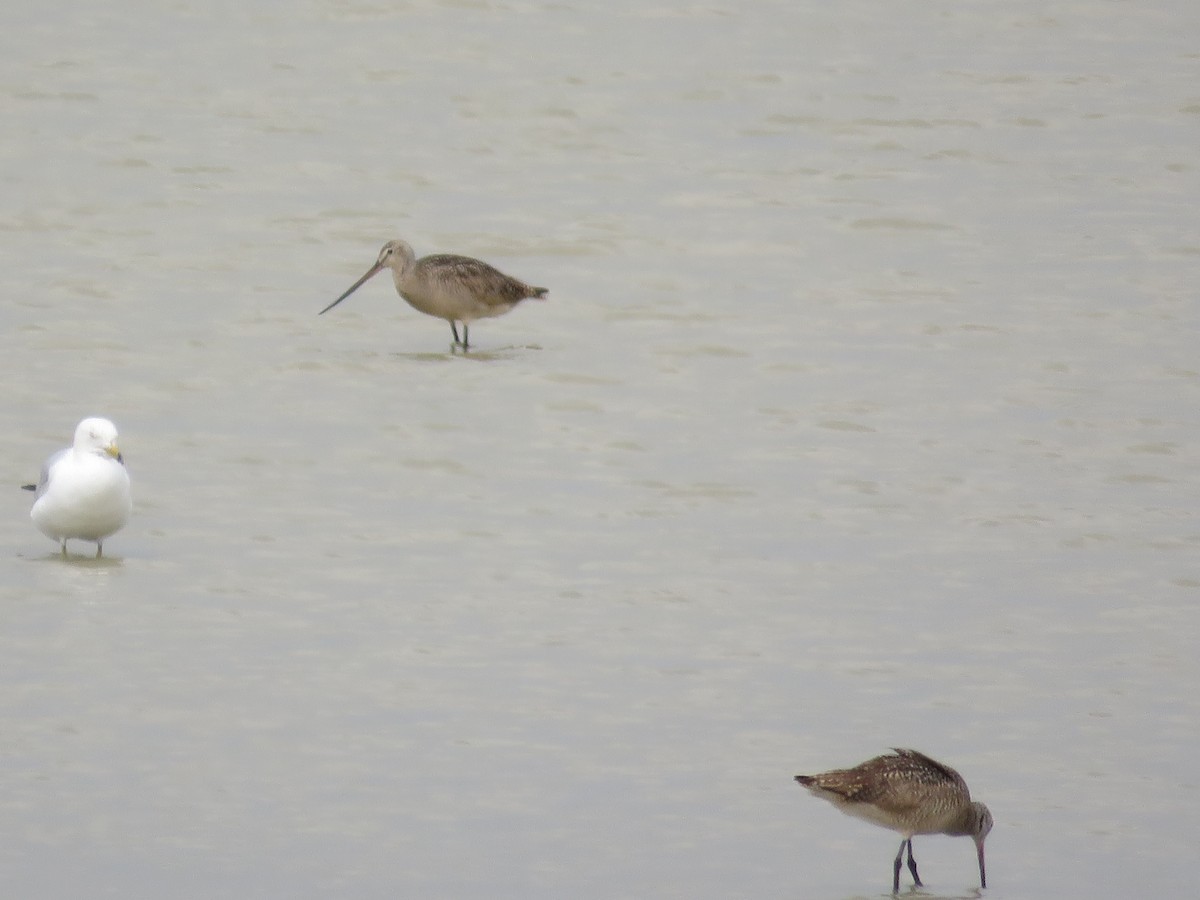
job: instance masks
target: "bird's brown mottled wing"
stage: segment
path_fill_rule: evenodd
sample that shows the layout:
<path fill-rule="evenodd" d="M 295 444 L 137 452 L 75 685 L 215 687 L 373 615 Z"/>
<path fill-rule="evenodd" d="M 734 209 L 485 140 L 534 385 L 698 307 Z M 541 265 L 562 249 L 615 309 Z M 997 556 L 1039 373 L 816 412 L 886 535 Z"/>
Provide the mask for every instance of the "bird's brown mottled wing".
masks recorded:
<path fill-rule="evenodd" d="M 957 773 L 919 753 L 905 750 L 895 754 L 876 757 L 850 769 L 835 770 L 797 780 L 806 785 L 818 788 L 850 804 L 871 804 L 895 814 L 918 808 L 922 802 L 922 791 L 914 789 L 919 785 L 930 786 L 965 786 Z"/>
<path fill-rule="evenodd" d="M 906 761 L 909 765 L 904 767 L 907 776 L 926 784 L 944 783 L 959 789 L 969 794 L 965 781 L 956 770 L 916 750 L 901 748 L 894 748 L 896 757 L 882 757 L 878 759 L 893 759 L 897 757 Z"/>
<path fill-rule="evenodd" d="M 487 263 L 470 257 L 448 254 L 436 254 L 421 258 L 417 263 L 418 273 L 430 279 L 465 290 L 478 301 L 490 306 L 511 306 L 526 298 L 540 296 L 546 289 L 535 288 L 503 273 Z"/>

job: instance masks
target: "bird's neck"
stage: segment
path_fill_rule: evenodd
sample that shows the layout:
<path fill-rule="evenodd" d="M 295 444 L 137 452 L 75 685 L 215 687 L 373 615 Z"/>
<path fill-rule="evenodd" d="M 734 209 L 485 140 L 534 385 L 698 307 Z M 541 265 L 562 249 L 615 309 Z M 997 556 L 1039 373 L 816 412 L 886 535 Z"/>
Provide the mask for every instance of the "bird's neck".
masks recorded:
<path fill-rule="evenodd" d="M 958 816 L 944 829 L 943 833 L 949 836 L 974 836 L 981 831 L 982 811 L 981 804 L 974 802 L 963 807 Z"/>

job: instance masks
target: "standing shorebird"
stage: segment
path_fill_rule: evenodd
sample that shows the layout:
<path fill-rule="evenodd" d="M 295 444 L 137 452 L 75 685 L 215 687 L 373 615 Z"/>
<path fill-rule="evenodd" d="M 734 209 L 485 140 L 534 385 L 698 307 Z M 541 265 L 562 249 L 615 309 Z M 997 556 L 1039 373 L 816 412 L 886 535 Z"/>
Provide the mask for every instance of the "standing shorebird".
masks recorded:
<path fill-rule="evenodd" d="M 318 314 L 323 314 L 337 305 L 384 268 L 390 268 L 397 291 L 403 299 L 420 312 L 449 321 L 455 344 L 469 350 L 468 324 L 474 320 L 502 315 L 527 298 L 542 299 L 549 289 L 532 286 L 502 273 L 483 261 L 459 255 L 435 254 L 417 259 L 411 246 L 403 240 L 391 240 L 383 246 L 374 265 L 346 291 Z M 456 322 L 463 323 L 463 334 L 460 342 Z"/>
<path fill-rule="evenodd" d="M 972 802 L 967 784 L 955 770 L 915 750 L 896 748 L 894 754 L 878 756 L 850 769 L 835 770 L 815 775 L 796 775 L 795 780 L 845 813 L 899 832 L 903 838 L 893 866 L 893 892 L 898 892 L 902 858 L 907 847 L 909 869 L 917 886 L 923 886 L 912 853 L 911 837 L 920 834 L 941 834 L 972 837 L 977 849 L 981 888 L 986 888 L 984 842 L 993 825 L 992 815 L 983 803 Z"/>
<path fill-rule="evenodd" d="M 117 445 L 117 430 L 111 421 L 101 418 L 87 418 L 80 422 L 75 432 L 73 446 L 59 450 L 44 461 L 38 485 L 23 485 L 24 489 L 37 492 L 30 516 L 38 528 L 50 538 L 59 541 L 63 557 L 67 555 L 66 542 L 69 538 L 93 541 L 97 544 L 96 558 L 101 558 L 103 540 L 123 527 L 131 512 L 130 480 Z"/>

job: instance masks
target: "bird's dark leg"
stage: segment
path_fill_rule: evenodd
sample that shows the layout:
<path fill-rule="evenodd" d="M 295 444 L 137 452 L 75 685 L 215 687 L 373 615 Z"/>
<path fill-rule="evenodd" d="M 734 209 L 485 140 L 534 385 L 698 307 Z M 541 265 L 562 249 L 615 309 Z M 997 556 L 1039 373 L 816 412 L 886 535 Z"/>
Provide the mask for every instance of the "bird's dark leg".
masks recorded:
<path fill-rule="evenodd" d="M 60 542 L 61 554 L 65 559 L 68 555 L 66 542 L 66 538 L 63 538 Z"/>
<path fill-rule="evenodd" d="M 901 843 L 896 857 L 894 861 L 894 870 L 893 893 L 898 893 L 899 889 L 899 881 L 905 847 L 908 840 L 901 841 Z"/>
<path fill-rule="evenodd" d="M 455 345 L 460 345 L 461 343 L 457 330 L 456 323 L 454 320 L 450 320 L 454 342 Z"/>
<path fill-rule="evenodd" d="M 463 340 L 462 344 L 464 351 L 469 349 L 468 323 L 464 321 L 463 336 Z"/>
<path fill-rule="evenodd" d="M 916 886 L 920 887 L 923 886 L 918 873 L 916 864 L 912 854 L 911 838 L 906 841 L 908 852 L 908 867 L 913 877 Z"/>
<path fill-rule="evenodd" d="M 102 558 L 102 541 L 97 541 L 97 548 L 96 557 L 97 559 Z"/>

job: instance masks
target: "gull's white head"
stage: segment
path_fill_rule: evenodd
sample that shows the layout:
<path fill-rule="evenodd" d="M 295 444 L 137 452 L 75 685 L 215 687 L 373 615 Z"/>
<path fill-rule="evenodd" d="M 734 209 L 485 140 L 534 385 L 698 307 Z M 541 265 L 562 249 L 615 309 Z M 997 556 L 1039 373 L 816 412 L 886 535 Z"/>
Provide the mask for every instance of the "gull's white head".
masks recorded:
<path fill-rule="evenodd" d="M 118 435 L 116 427 L 110 420 L 92 416 L 80 422 L 75 432 L 73 446 L 76 451 L 109 456 L 123 463 L 117 441 Z"/>

